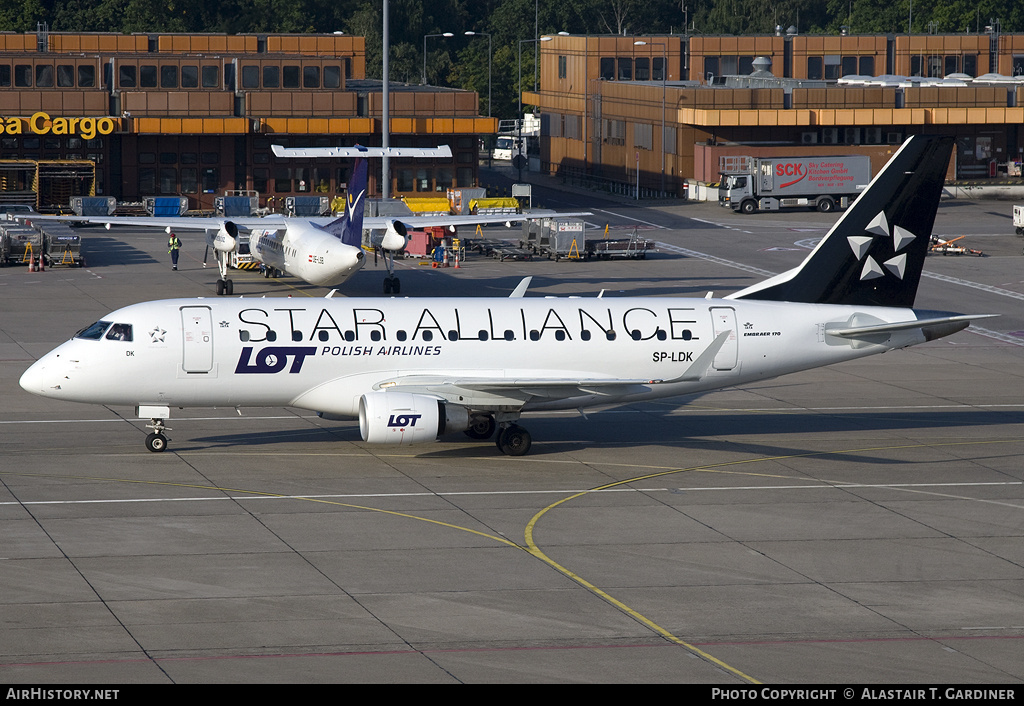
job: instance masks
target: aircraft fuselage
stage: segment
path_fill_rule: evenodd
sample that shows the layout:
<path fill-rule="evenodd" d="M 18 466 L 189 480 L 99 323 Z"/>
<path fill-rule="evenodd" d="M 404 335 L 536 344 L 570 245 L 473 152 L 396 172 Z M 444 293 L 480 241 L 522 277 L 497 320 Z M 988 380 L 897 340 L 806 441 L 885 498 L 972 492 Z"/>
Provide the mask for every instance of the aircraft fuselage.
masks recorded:
<path fill-rule="evenodd" d="M 573 396 L 531 394 L 520 409 L 561 409 L 628 400 L 670 396 L 745 383 L 923 342 L 920 330 L 890 333 L 877 343 L 852 343 L 825 333 L 829 326 L 843 326 L 865 307 L 681 298 L 505 299 L 333 299 L 299 303 L 289 299 L 167 300 L 129 306 L 112 313 L 103 320 L 131 331 L 131 341 L 111 337 L 114 328 L 96 338 L 75 337 L 40 359 L 24 376 L 21 385 L 33 393 L 60 399 L 112 405 L 214 406 L 290 406 L 342 416 L 357 416 L 361 396 L 378 388 L 382 381 L 413 376 L 440 376 L 446 379 L 551 380 L 619 380 L 626 369 L 630 378 L 651 382 L 588 393 L 584 384 Z M 730 332 L 699 379 L 678 381 L 719 335 Z M 911 310 L 868 307 L 874 321 L 914 320 Z M 448 400 L 478 409 L 501 409 L 498 396 Z"/>

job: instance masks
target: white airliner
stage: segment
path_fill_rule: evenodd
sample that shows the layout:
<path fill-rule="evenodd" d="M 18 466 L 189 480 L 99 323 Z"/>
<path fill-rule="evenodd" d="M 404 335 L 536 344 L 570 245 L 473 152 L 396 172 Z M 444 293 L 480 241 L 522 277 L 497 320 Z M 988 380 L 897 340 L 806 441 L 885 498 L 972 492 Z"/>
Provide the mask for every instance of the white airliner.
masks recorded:
<path fill-rule="evenodd" d="M 97 404 L 135 406 L 139 417 L 150 421 L 146 447 L 155 452 L 167 448 L 166 421 L 173 407 L 294 407 L 320 413 L 326 419 L 358 417 L 362 439 L 369 443 L 410 444 L 461 431 L 478 440 L 493 436 L 503 453 L 520 456 L 530 450 L 531 435 L 517 423 L 525 412 L 578 408 L 681 395 L 748 383 L 910 346 L 955 333 L 979 317 L 912 310 L 952 146 L 952 138 L 915 136 L 909 139 L 800 267 L 721 299 L 658 297 L 628 298 L 526 298 L 526 280 L 509 298 L 327 299 L 300 302 L 292 299 L 176 299 L 135 304 L 110 313 L 37 361 L 19 380 L 25 390 L 44 397 Z"/>
<path fill-rule="evenodd" d="M 408 242 L 407 229 L 432 226 L 451 227 L 466 225 L 508 223 L 510 216 L 408 216 L 401 218 L 363 218 L 368 174 L 366 158 L 384 156 L 384 148 L 365 147 L 323 148 L 285 148 L 273 144 L 273 152 L 280 157 L 356 157 L 346 200 L 346 212 L 339 218 L 312 218 L 286 217 L 276 214 L 258 218 L 188 217 L 122 217 L 34 216 L 32 220 L 63 220 L 103 224 L 108 228 L 114 225 L 161 228 L 169 233 L 173 231 L 199 230 L 205 233 L 206 245 L 214 250 L 220 274 L 217 284 L 217 295 L 233 295 L 233 284 L 228 272 L 230 254 L 236 250 L 240 230 L 248 231 L 250 253 L 262 265 L 266 277 L 282 271 L 315 286 L 336 287 L 341 285 L 363 266 L 365 259 L 363 248 L 363 228 L 369 229 L 372 246 L 383 252 L 387 275 L 384 281 L 384 294 L 399 294 L 401 285 L 399 278 L 394 275 L 394 253 L 403 249 Z M 386 153 L 393 157 L 442 158 L 452 156 L 450 146 L 443 145 L 435 148 L 388 148 Z M 564 217 L 590 215 L 586 213 L 559 214 Z M 515 216 L 515 221 L 531 218 L 529 214 Z"/>

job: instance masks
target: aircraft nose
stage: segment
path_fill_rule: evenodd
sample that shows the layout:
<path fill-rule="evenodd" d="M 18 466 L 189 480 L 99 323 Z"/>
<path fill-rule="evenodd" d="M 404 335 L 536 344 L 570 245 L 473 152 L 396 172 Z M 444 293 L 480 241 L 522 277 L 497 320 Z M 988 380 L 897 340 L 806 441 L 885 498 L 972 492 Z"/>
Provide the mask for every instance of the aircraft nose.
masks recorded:
<path fill-rule="evenodd" d="M 19 381 L 20 386 L 26 391 L 33 394 L 40 395 L 44 394 L 45 370 L 45 366 L 41 361 L 37 361 L 24 372 Z"/>

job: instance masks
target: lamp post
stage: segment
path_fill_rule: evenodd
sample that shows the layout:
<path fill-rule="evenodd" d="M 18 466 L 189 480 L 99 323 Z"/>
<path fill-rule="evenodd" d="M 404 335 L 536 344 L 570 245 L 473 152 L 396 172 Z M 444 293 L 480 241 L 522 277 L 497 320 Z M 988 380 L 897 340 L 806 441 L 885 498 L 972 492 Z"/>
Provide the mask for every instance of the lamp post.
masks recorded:
<path fill-rule="evenodd" d="M 522 150 L 522 130 L 523 112 L 522 103 L 521 70 L 522 44 L 551 41 L 553 38 L 549 36 L 545 36 L 535 39 L 518 40 L 518 77 L 517 88 L 518 100 L 517 127 L 517 143 L 516 148 Z M 522 158 L 518 162 L 518 179 L 522 182 Z M 521 152 L 519 156 L 523 156 Z M 515 163 L 515 156 L 513 160 Z"/>
<path fill-rule="evenodd" d="M 455 35 L 449 31 L 444 33 L 423 35 L 423 68 L 421 85 L 427 85 L 427 79 L 426 66 L 427 60 L 427 38 L 434 37 L 441 37 L 450 38 Z"/>
<path fill-rule="evenodd" d="M 491 33 L 467 31 L 464 32 L 465 36 L 486 36 L 488 40 L 488 117 L 491 117 L 491 78 L 492 46 Z"/>
<path fill-rule="evenodd" d="M 665 190 L 665 164 L 666 160 L 665 143 L 666 96 L 667 76 L 668 69 L 667 60 L 667 44 L 660 42 L 655 42 L 635 41 L 634 45 L 638 46 L 655 45 L 661 45 L 663 53 L 662 82 L 662 105 L 661 136 L 660 140 L 661 146 L 661 182 L 660 189 L 663 194 Z"/>

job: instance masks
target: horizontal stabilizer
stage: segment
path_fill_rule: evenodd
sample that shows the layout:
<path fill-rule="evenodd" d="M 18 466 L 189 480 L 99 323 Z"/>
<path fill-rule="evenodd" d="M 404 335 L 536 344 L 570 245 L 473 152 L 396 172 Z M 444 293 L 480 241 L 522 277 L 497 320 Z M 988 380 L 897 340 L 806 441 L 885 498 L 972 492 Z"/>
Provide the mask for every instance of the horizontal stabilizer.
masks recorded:
<path fill-rule="evenodd" d="M 922 329 L 926 334 L 931 330 L 952 329 L 936 337 L 945 336 L 965 328 L 974 320 L 994 317 L 995 315 L 963 315 L 908 321 L 841 328 L 826 326 L 825 333 L 844 338 L 855 338 L 915 329 Z"/>
<path fill-rule="evenodd" d="M 287 148 L 280 145 L 270 145 L 275 156 L 285 158 L 308 158 L 312 157 L 341 158 L 393 157 L 410 158 L 452 158 L 451 146 L 443 145 L 433 148 L 389 147 L 323 147 Z"/>

